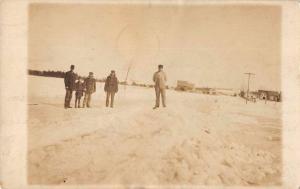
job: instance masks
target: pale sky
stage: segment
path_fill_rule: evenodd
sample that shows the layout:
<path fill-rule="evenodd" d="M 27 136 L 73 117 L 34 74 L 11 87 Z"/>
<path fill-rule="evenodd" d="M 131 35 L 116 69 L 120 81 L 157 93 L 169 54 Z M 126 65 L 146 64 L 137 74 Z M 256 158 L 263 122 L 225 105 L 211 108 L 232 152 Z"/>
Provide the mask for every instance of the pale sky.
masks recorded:
<path fill-rule="evenodd" d="M 75 72 L 85 76 L 92 70 L 97 78 L 102 78 L 108 75 L 111 69 L 116 70 L 119 80 L 125 80 L 127 69 L 131 65 L 128 81 L 135 81 L 143 83 L 151 83 L 153 74 L 157 69 L 157 64 L 163 64 L 168 78 L 168 84 L 175 86 L 177 80 L 185 80 L 195 83 L 198 87 L 246 88 L 246 77 L 245 72 L 252 72 L 256 74 L 251 81 L 251 89 L 259 89 L 280 90 L 281 42 L 281 12 L 280 7 L 272 6 L 200 6 L 154 5 L 150 6 L 144 5 L 82 5 L 36 4 L 30 6 L 29 33 L 29 69 L 68 71 L 71 64 L 76 65 Z"/>

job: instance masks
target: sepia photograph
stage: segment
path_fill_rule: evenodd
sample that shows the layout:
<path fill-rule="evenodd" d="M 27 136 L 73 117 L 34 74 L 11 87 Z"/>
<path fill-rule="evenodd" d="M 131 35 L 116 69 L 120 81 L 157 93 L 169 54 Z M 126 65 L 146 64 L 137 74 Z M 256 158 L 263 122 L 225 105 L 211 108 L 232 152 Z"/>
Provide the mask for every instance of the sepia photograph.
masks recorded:
<path fill-rule="evenodd" d="M 24 188 L 31 189 L 72 188 L 77 189 L 106 188 L 212 188 L 246 188 L 295 189 L 300 187 L 299 125 L 300 121 L 300 36 L 300 4 L 295 1 L 237 1 L 141 0 L 108 1 L 104 0 L 4 0 L 0 5 L 0 82 L 0 122 L 1 126 L 0 185 L 3 189 Z"/>
<path fill-rule="evenodd" d="M 29 8 L 28 67 L 28 183 L 33 184 L 116 184 L 186 185 L 262 186 L 280 185 L 282 172 L 281 153 L 281 85 L 280 74 L 281 8 L 277 6 L 241 6 L 227 5 L 223 6 L 171 5 L 95 5 L 31 4 Z"/>

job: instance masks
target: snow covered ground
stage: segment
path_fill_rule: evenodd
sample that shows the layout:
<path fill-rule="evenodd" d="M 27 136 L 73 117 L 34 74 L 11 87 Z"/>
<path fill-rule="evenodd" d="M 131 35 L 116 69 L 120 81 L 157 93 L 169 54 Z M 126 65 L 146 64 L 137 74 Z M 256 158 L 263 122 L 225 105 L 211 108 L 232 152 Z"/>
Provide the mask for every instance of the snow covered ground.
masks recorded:
<path fill-rule="evenodd" d="M 97 84 L 97 91 L 92 98 L 92 109 L 63 109 L 64 92 L 63 79 L 29 76 L 28 101 L 28 180 L 30 184 L 120 184 L 128 185 L 132 184 L 171 185 L 177 184 L 218 185 L 275 185 L 280 184 L 281 170 L 281 104 L 273 102 L 262 102 L 245 104 L 244 100 L 238 97 L 214 96 L 172 91 L 167 91 L 167 103 L 168 107 L 164 109 L 152 110 L 155 98 L 153 89 L 133 87 L 127 86 L 126 91 L 122 85 L 116 97 L 115 109 L 105 108 L 105 95 L 103 91 L 103 84 Z"/>

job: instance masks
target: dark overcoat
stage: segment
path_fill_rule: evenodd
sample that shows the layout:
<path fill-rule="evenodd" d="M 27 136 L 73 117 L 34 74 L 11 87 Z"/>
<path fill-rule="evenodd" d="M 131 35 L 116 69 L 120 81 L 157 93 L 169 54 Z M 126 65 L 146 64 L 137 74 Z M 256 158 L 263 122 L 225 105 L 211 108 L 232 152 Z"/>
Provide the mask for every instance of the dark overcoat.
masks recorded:
<path fill-rule="evenodd" d="M 108 76 L 106 79 L 104 88 L 105 92 L 116 92 L 114 93 L 118 92 L 118 81 L 117 77 Z"/>

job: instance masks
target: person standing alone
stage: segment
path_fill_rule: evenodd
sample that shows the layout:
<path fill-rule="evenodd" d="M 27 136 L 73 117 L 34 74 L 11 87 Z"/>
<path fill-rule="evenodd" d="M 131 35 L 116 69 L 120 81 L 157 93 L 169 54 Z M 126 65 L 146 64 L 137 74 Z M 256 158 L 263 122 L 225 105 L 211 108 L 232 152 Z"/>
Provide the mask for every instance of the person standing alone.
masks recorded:
<path fill-rule="evenodd" d="M 109 101 L 110 99 L 110 107 L 113 108 L 115 92 L 116 94 L 118 91 L 118 80 L 117 78 L 114 70 L 112 70 L 110 74 L 106 79 L 105 83 L 104 90 L 106 93 L 106 107 L 108 107 L 109 105 Z"/>
<path fill-rule="evenodd" d="M 76 66 L 72 65 L 71 64 L 70 71 L 66 72 L 65 75 L 64 80 L 66 92 L 65 99 L 64 107 L 67 108 L 73 108 L 70 105 L 70 103 L 72 98 L 72 94 L 75 88 L 76 73 L 75 75 L 74 71 L 75 67 Z"/>
<path fill-rule="evenodd" d="M 91 95 L 96 92 L 96 81 L 93 76 L 93 72 L 89 72 L 89 76 L 85 79 L 84 83 L 85 87 L 85 93 L 83 105 L 84 109 L 86 107 L 90 108 Z"/>
<path fill-rule="evenodd" d="M 160 105 L 160 95 L 162 98 L 162 103 L 163 107 L 166 107 L 166 83 L 167 79 L 166 75 L 163 71 L 163 65 L 159 65 L 158 67 L 158 71 L 154 73 L 153 78 L 155 90 L 156 96 L 156 103 L 153 109 L 155 109 L 159 107 Z"/>

